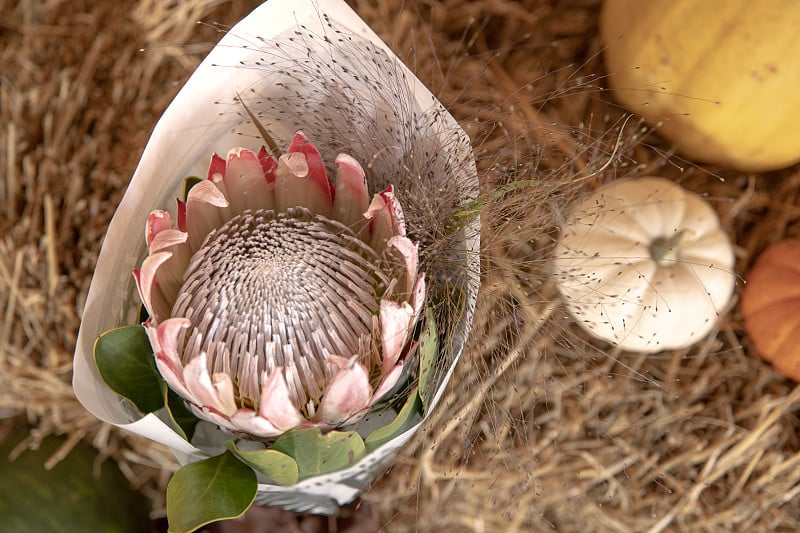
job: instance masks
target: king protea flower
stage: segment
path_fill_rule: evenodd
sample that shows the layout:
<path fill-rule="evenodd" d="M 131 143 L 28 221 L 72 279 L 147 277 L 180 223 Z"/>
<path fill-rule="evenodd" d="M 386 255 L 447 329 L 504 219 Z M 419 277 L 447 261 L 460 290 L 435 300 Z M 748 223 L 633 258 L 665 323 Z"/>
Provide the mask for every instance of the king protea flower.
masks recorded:
<path fill-rule="evenodd" d="M 134 273 L 140 296 L 149 316 L 144 325 L 153 348 L 159 372 L 170 387 L 183 398 L 197 416 L 235 434 L 266 438 L 300 427 L 317 426 L 324 430 L 355 422 L 396 385 L 415 344 L 411 336 L 421 313 L 425 292 L 424 274 L 418 274 L 418 247 L 407 237 L 401 207 L 390 186 L 370 199 L 363 169 L 355 159 L 342 153 L 335 160 L 339 176 L 330 181 L 318 150 L 299 132 L 286 153 L 275 159 L 262 148 L 258 154 L 243 148 L 232 148 L 226 159 L 213 155 L 206 179 L 192 186 L 185 203 L 179 201 L 176 222 L 164 211 L 152 211 L 146 222 L 145 235 L 149 255 Z"/>

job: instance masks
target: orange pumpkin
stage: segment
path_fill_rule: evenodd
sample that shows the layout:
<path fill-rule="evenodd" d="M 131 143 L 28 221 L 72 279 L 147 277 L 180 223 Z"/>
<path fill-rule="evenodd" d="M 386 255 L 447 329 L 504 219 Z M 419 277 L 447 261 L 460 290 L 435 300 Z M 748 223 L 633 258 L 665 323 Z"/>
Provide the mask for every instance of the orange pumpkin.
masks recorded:
<path fill-rule="evenodd" d="M 772 364 L 779 373 L 796 381 L 800 381 L 800 240 L 786 240 L 771 246 L 759 257 L 747 277 L 747 281 L 742 295 L 741 308 L 744 319 L 745 328 L 760 355 Z"/>

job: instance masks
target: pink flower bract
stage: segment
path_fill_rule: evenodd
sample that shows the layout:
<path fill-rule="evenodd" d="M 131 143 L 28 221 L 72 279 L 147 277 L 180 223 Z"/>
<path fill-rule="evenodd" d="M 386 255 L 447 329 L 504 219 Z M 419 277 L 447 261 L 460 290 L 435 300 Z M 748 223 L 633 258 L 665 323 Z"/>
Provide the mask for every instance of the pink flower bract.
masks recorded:
<path fill-rule="evenodd" d="M 184 399 L 196 415 L 234 433 L 257 438 L 273 437 L 296 427 L 317 426 L 328 429 L 357 421 L 370 407 L 397 384 L 414 343 L 410 337 L 420 316 L 425 294 L 425 275 L 418 273 L 418 247 L 406 235 L 402 209 L 391 186 L 370 198 L 362 165 L 344 153 L 334 159 L 339 171 L 336 180 L 330 180 L 317 148 L 299 131 L 287 151 L 276 160 L 263 149 L 257 154 L 241 147 L 230 150 L 226 159 L 213 155 L 207 178 L 192 187 L 185 202 L 179 202 L 176 222 L 164 211 L 153 211 L 146 221 L 145 236 L 149 254 L 134 273 L 141 299 L 151 317 L 144 324 L 155 354 L 158 369 L 169 386 Z"/>

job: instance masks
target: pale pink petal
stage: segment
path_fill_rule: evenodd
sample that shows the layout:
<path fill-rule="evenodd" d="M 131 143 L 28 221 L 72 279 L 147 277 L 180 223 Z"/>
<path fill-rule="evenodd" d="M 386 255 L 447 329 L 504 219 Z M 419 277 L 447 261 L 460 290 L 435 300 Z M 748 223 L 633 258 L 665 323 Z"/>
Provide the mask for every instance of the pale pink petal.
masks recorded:
<path fill-rule="evenodd" d="M 399 281 L 400 285 L 399 289 L 403 295 L 407 295 L 411 293 L 414 284 L 416 280 L 419 260 L 418 245 L 404 236 L 394 236 L 387 241 L 387 250 L 394 249 L 401 255 L 405 264 L 405 269 Z"/>
<path fill-rule="evenodd" d="M 328 206 L 332 205 L 335 192 L 332 184 L 328 178 L 320 153 L 315 146 L 303 133 L 298 131 L 295 136 L 287 152 L 290 153 L 302 153 L 305 157 L 309 171 L 308 172 L 308 180 L 326 196 Z"/>
<path fill-rule="evenodd" d="M 392 222 L 393 234 L 405 236 L 406 234 L 404 214 L 400 203 L 394 194 L 394 190 L 392 185 L 390 185 L 384 190 L 380 194 L 388 206 Z"/>
<path fill-rule="evenodd" d="M 227 199 L 228 195 L 225 183 L 224 174 L 214 174 L 208 178 L 208 183 L 212 183 L 223 196 Z M 226 209 L 222 209 L 223 212 L 228 210 Z"/>
<path fill-rule="evenodd" d="M 187 202 L 191 204 L 193 202 L 200 204 L 205 204 L 220 208 L 229 206 L 229 202 L 225 196 L 221 194 L 219 189 L 214 185 L 213 180 L 201 181 L 194 185 L 188 193 Z"/>
<path fill-rule="evenodd" d="M 234 214 L 240 213 L 247 209 L 257 210 L 262 209 L 274 209 L 273 193 L 265 177 L 263 168 L 255 153 L 249 150 L 241 148 L 234 148 L 229 151 L 224 177 L 224 181 L 231 208 Z"/>
<path fill-rule="evenodd" d="M 368 208 L 363 215 L 369 222 L 367 236 L 362 235 L 376 252 L 382 253 L 389 239 L 394 236 L 391 217 L 388 207 L 383 197 L 379 194 L 374 195 Z"/>
<path fill-rule="evenodd" d="M 168 249 L 186 243 L 188 239 L 188 233 L 171 228 L 160 231 L 150 242 L 148 250 L 150 254 Z"/>
<path fill-rule="evenodd" d="M 282 432 L 294 428 L 303 423 L 305 419 L 293 402 L 287 385 L 283 367 L 276 367 L 269 375 L 265 371 L 262 377 L 258 416 L 268 421 Z"/>
<path fill-rule="evenodd" d="M 380 303 L 380 317 L 382 352 L 382 370 L 385 375 L 396 364 L 407 341 L 414 310 L 407 302 L 400 304 L 383 298 Z"/>
<path fill-rule="evenodd" d="M 307 178 L 309 171 L 308 164 L 303 154 L 299 153 L 288 153 L 280 156 L 278 166 L 276 170 L 279 174 L 288 175 L 298 178 Z"/>
<path fill-rule="evenodd" d="M 402 374 L 403 368 L 404 368 L 403 364 L 398 364 L 393 367 L 384 377 L 376 389 L 369 403 L 373 404 L 382 398 L 387 393 L 394 388 Z"/>
<path fill-rule="evenodd" d="M 228 416 L 232 415 L 238 408 L 235 399 L 235 389 L 231 377 L 225 373 L 217 373 L 212 375 L 212 383 L 216 391 L 219 404 L 223 407 L 219 411 Z"/>
<path fill-rule="evenodd" d="M 156 327 L 150 323 L 145 326 L 148 337 L 155 355 L 156 364 L 159 372 L 170 388 L 184 398 L 191 401 L 192 397 L 185 385 L 183 379 L 183 368 L 178 351 L 178 344 L 182 333 L 190 324 L 190 320 L 183 318 L 169 318 Z"/>
<path fill-rule="evenodd" d="M 192 360 L 184 367 L 184 382 L 191 395 L 199 406 L 230 418 L 237 409 L 233 397 L 233 386 L 226 383 L 231 378 L 226 374 L 215 374 L 213 381 L 207 366 L 207 355 L 204 351 Z"/>
<path fill-rule="evenodd" d="M 184 242 L 167 247 L 160 251 L 169 252 L 173 255 L 159 268 L 157 275 L 158 283 L 165 300 L 169 303 L 170 309 L 178 296 L 178 292 L 183 285 L 183 277 L 192 255 L 191 251 L 188 243 Z"/>
<path fill-rule="evenodd" d="M 283 154 L 279 159 L 277 168 L 275 172 L 274 195 L 276 211 L 283 212 L 288 209 L 304 205 L 306 200 L 306 184 L 305 177 L 309 171 L 303 154 Z"/>
<path fill-rule="evenodd" d="M 142 303 L 149 314 L 159 323 L 170 316 L 172 305 L 168 302 L 159 286 L 157 277 L 159 268 L 172 256 L 172 252 L 160 252 L 146 257 L 140 268 L 133 271 L 133 273 Z"/>
<path fill-rule="evenodd" d="M 157 283 L 166 301 L 172 306 L 184 281 L 184 274 L 192 254 L 188 244 L 188 234 L 175 229 L 167 229 L 157 234 L 150 245 L 150 253 L 171 252 L 172 256 L 160 266 L 157 272 Z"/>
<path fill-rule="evenodd" d="M 275 173 L 275 203 L 277 211 L 284 211 L 290 208 L 302 206 L 317 214 L 325 216 L 330 216 L 333 200 L 333 191 L 331 183 L 328 179 L 318 151 L 305 137 L 302 133 L 297 133 L 288 152 L 279 158 L 278 167 Z"/>
<path fill-rule="evenodd" d="M 166 319 L 157 326 L 156 333 L 157 343 L 161 354 L 172 364 L 176 367 L 181 366 L 179 348 L 184 330 L 190 327 L 191 323 L 190 319 L 180 317 Z"/>
<path fill-rule="evenodd" d="M 247 434 L 259 437 L 271 437 L 279 435 L 284 432 L 265 419 L 259 416 L 252 409 L 239 409 L 230 417 L 230 423 L 234 426 L 235 430 L 247 433 Z"/>
<path fill-rule="evenodd" d="M 146 321 L 142 323 L 142 327 L 144 328 L 154 354 L 157 355 L 162 351 L 158 337 L 158 327 L 160 324 L 156 322 L 150 316 Z"/>
<path fill-rule="evenodd" d="M 369 208 L 369 196 L 364 171 L 359 162 L 347 154 L 339 154 L 335 160 L 338 167 L 338 176 L 333 203 L 332 217 L 350 227 L 364 223 L 363 213 Z"/>
<path fill-rule="evenodd" d="M 211 409 L 201 407 L 190 402 L 188 405 L 195 416 L 208 421 L 222 428 L 231 432 L 237 431 L 237 427 L 232 424 L 229 417 L 222 415 Z"/>
<path fill-rule="evenodd" d="M 205 237 L 213 230 L 223 225 L 226 220 L 224 211 L 230 204 L 214 183 L 210 181 L 203 181 L 196 184 L 190 191 L 187 199 L 186 214 L 186 223 L 189 236 L 189 244 L 193 253 L 200 248 Z"/>
<path fill-rule="evenodd" d="M 165 211 L 159 210 L 154 210 L 148 217 L 145 230 L 145 238 L 147 246 L 149 247 L 157 235 L 163 231 L 172 229 L 172 222 L 169 214 Z"/>
<path fill-rule="evenodd" d="M 217 403 L 216 392 L 211 382 L 211 377 L 207 367 L 207 354 L 202 352 L 192 359 L 185 365 L 183 379 L 184 383 L 190 392 L 191 397 L 194 403 L 201 407 L 212 406 Z"/>
<path fill-rule="evenodd" d="M 374 249 L 380 253 L 385 247 L 386 241 L 395 235 L 406 236 L 404 217 L 401 206 L 394 194 L 392 185 L 389 185 L 385 190 L 374 196 L 371 203 L 364 215 L 370 222 L 370 243 Z"/>
<path fill-rule="evenodd" d="M 369 407 L 372 393 L 367 370 L 362 364 L 354 363 L 347 368 L 341 369 L 336 373 L 327 388 L 323 396 L 318 410 L 314 417 L 316 421 L 334 426 L 341 424 L 364 412 Z"/>
<path fill-rule="evenodd" d="M 309 180 L 309 169 L 303 153 L 286 153 L 279 158 L 278 167 L 276 171 L 275 190 L 275 205 L 277 211 L 285 211 L 290 208 L 299 207 L 304 207 L 317 214 L 325 216 L 330 216 L 332 206 L 329 197 L 325 191 Z"/>

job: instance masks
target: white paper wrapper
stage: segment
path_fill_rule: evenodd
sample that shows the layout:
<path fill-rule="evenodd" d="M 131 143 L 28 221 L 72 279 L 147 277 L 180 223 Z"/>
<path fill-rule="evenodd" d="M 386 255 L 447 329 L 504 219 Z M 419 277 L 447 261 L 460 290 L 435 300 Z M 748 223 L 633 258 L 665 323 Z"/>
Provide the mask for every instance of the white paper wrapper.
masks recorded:
<path fill-rule="evenodd" d="M 222 434 L 206 422 L 189 444 L 154 414 L 143 416 L 104 385 L 93 361 L 93 342 L 102 332 L 113 327 L 136 323 L 139 301 L 131 272 L 145 256 L 143 233 L 145 219 L 152 209 L 173 209 L 186 175 L 205 176 L 212 152 L 226 153 L 231 146 L 248 146 L 255 149 L 262 143 L 236 98 L 240 95 L 282 147 L 299 128 L 318 146 L 326 162 L 342 151 L 365 163 L 372 192 L 394 182 L 403 203 L 404 179 L 411 197 L 413 187 L 429 189 L 432 200 L 442 187 L 456 187 L 464 204 L 477 193 L 477 178 L 469 139 L 438 101 L 344 2 L 336 0 L 269 0 L 230 30 L 198 68 L 157 123 L 127 191 L 110 224 L 87 299 L 75 352 L 73 386 L 79 401 L 98 418 L 171 447 L 183 464 L 221 452 Z M 288 488 L 261 482 L 257 502 L 317 513 L 334 513 L 339 506 L 355 499 L 361 488 L 386 466 L 392 455 L 411 438 L 418 426 L 404 432 L 350 468 L 305 480 Z M 469 328 L 478 288 L 478 221 L 464 229 L 462 241 L 448 252 L 456 263 L 454 282 L 465 296 L 459 320 L 449 325 L 444 347 L 446 358 L 432 405 L 439 400 L 460 353 Z"/>

